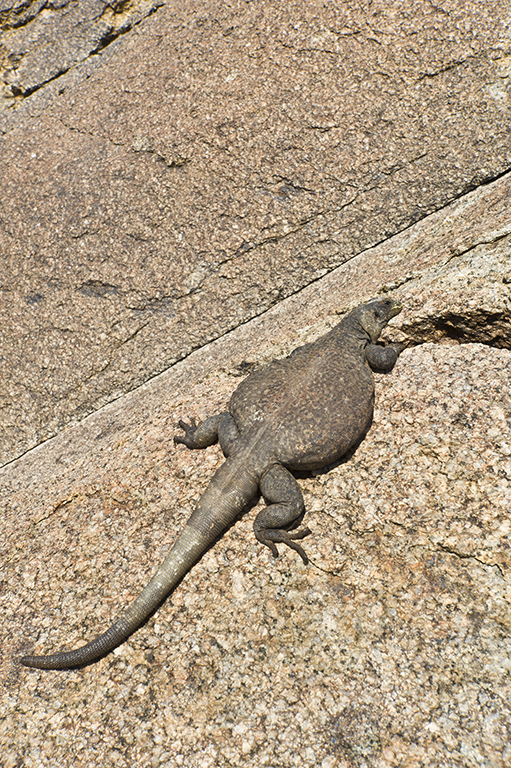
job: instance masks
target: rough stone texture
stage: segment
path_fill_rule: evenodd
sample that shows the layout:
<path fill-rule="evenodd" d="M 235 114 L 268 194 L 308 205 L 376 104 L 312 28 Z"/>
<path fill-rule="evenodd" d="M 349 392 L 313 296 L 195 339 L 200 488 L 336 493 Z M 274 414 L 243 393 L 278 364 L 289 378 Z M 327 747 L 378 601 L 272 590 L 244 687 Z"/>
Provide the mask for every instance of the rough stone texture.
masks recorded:
<path fill-rule="evenodd" d="M 14 109 L 22 98 L 26 98 L 45 85 L 61 76 L 78 63 L 96 54 L 163 4 L 161 0 L 119 0 L 112 2 L 103 0 L 1 0 L 0 5 L 0 73 L 3 81 L 0 90 L 0 113 Z"/>
<path fill-rule="evenodd" d="M 462 255 L 449 257 L 441 266 L 427 270 L 423 275 L 406 281 L 398 291 L 409 309 L 408 318 L 397 322 L 404 334 L 403 338 L 420 343 L 426 339 L 440 343 L 453 339 L 461 342 L 479 341 L 494 347 L 511 349 L 511 309 L 510 298 L 511 268 L 511 235 L 507 235 L 490 244 L 477 246 Z"/>
<path fill-rule="evenodd" d="M 95 35 L 90 3 L 0 2 L 0 24 L 16 8 L 36 15 L 1 36 L 11 44 L 42 29 L 61 45 L 54 58 L 38 59 L 37 91 L 7 97 L 1 112 L 0 209 L 2 366 L 17 376 L 2 376 L 2 458 L 7 461 L 56 431 L 60 434 L 0 469 L 2 528 L 0 532 L 0 763 L 7 768 L 278 766 L 337 768 L 504 768 L 511 763 L 510 689 L 511 251 L 509 148 L 509 3 L 195 3 L 167 4 L 93 55 Z M 21 668 L 16 658 L 27 650 L 48 651 L 92 637 L 137 593 L 163 557 L 221 459 L 218 447 L 194 454 L 171 444 L 178 418 L 218 411 L 245 372 L 328 330 L 344 310 L 383 291 L 402 297 L 405 307 L 386 334 L 409 344 L 391 375 L 378 377 L 374 426 L 356 452 L 337 467 L 301 481 L 313 535 L 306 541 L 311 567 L 288 551 L 274 562 L 252 536 L 253 510 L 239 521 L 199 563 L 152 619 L 111 656 L 80 672 L 46 673 Z M 53 26 L 79 9 L 88 20 L 74 49 Z M 102 4 L 111 18 L 144 12 L 158 3 Z M 43 86 L 65 52 L 71 68 Z M 122 394 L 196 348 L 187 358 L 128 394 Z M 35 77 L 28 46 L 17 73 Z M 62 426 L 122 395 L 65 432 Z"/>
<path fill-rule="evenodd" d="M 8 88 L 1 117 L 0 174 L 0 244 L 4 266 L 0 280 L 1 357 L 4 368 L 17 374 L 1 382 L 2 460 L 7 461 L 162 371 L 197 348 L 262 312 L 368 248 L 509 169 L 511 156 L 510 88 L 511 50 L 510 2 L 343 2 L 235 2 L 129 3 L 5 2 L 0 3 L 3 69 Z M 383 268 L 381 283 L 407 273 Z M 81 14 L 75 37 L 61 31 Z M 20 12 L 20 27 L 12 26 L 16 7 Z M 38 56 L 46 40 L 52 55 Z"/>
<path fill-rule="evenodd" d="M 0 738 L 6 766 L 127 766 L 321 766 L 325 768 L 505 767 L 510 763 L 510 602 L 511 352 L 500 347 L 509 334 L 511 237 L 493 219 L 485 232 L 468 212 L 502 193 L 503 179 L 368 252 L 254 320 L 0 470 L 3 501 L 1 630 L 3 698 Z M 164 555 L 222 457 L 217 447 L 195 453 L 171 446 L 176 419 L 191 414 L 201 417 L 221 408 L 245 370 L 318 335 L 338 319 L 332 312 L 371 293 L 386 264 L 403 275 L 392 290 L 406 301 L 404 313 L 393 320 L 386 335 L 410 342 L 391 375 L 378 376 L 374 426 L 354 454 L 334 469 L 301 480 L 313 535 L 305 542 L 313 564 L 307 568 L 290 552 L 273 561 L 252 536 L 253 510 L 236 524 L 193 570 L 153 619 L 112 655 L 81 672 L 43 673 L 22 668 L 15 659 L 26 650 L 46 651 L 90 637 L 134 596 Z M 453 316 L 466 304 L 471 323 L 452 333 Z M 430 244 L 436 232 L 446 258 L 438 263 Z M 471 236 L 456 227 L 457 216 L 478 226 Z M 489 311 L 497 317 L 499 334 L 488 337 Z M 479 330 L 486 344 L 476 343 Z M 403 262 L 413 269 L 407 278 Z"/>

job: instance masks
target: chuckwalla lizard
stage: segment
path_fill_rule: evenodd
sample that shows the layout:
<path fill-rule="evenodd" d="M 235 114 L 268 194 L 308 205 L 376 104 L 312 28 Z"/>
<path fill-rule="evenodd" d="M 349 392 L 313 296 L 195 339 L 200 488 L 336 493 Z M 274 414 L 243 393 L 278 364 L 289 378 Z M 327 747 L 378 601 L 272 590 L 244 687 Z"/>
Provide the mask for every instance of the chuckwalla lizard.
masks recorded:
<path fill-rule="evenodd" d="M 277 556 L 277 544 L 282 543 L 297 551 L 305 564 L 309 561 L 299 541 L 311 533 L 308 528 L 296 530 L 304 515 L 303 497 L 292 470 L 310 470 L 325 467 L 342 456 L 363 437 L 371 422 L 374 396 L 373 370 L 388 371 L 393 367 L 402 349 L 401 345 L 382 346 L 376 343 L 388 321 L 401 311 L 401 305 L 390 297 L 360 305 L 349 313 L 329 333 L 256 371 L 242 381 L 231 397 L 228 411 L 208 418 L 198 426 L 179 421 L 185 435 L 173 439 L 192 449 L 205 448 L 218 440 L 226 458 L 215 474 L 165 560 L 142 592 L 107 630 L 83 647 L 46 656 L 25 655 L 20 661 L 26 666 L 47 669 L 65 669 L 80 666 L 97 660 L 122 643 L 151 615 L 201 556 L 237 517 L 259 490 L 268 505 L 254 518 L 255 537 Z"/>

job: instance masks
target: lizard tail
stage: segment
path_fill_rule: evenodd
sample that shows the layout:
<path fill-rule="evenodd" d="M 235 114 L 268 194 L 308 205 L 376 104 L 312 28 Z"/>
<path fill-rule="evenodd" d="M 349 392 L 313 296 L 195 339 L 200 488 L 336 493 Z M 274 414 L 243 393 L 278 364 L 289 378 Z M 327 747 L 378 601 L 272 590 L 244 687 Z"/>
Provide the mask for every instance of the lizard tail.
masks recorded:
<path fill-rule="evenodd" d="M 204 537 L 190 526 L 186 525 L 166 558 L 156 573 L 141 593 L 128 608 L 107 630 L 85 645 L 77 649 L 44 656 L 27 655 L 21 658 L 21 663 L 26 666 L 43 669 L 67 669 L 84 665 L 100 658 L 122 643 L 149 617 L 207 548 L 209 544 Z"/>
<path fill-rule="evenodd" d="M 257 482 L 251 472 L 241 470 L 238 463 L 227 459 L 215 474 L 193 513 L 167 556 L 154 576 L 136 599 L 107 630 L 85 645 L 77 649 L 44 656 L 27 655 L 19 659 L 24 666 L 44 669 L 68 669 L 85 665 L 102 657 L 125 641 L 158 607 L 195 563 L 218 537 L 235 519 L 257 490 Z M 232 491 L 235 478 L 237 491 Z"/>

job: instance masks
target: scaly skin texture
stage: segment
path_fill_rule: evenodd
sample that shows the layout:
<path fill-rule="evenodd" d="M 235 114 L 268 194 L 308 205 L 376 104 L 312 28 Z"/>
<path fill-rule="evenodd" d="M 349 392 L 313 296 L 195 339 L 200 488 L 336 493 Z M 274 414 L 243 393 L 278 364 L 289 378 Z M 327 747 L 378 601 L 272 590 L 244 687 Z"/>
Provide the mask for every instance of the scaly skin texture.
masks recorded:
<path fill-rule="evenodd" d="M 277 556 L 277 543 L 285 544 L 298 552 L 305 565 L 308 559 L 299 541 L 311 532 L 307 527 L 296 531 L 304 515 L 304 502 L 299 486 L 291 471 L 321 468 L 340 458 L 366 434 L 372 418 L 374 391 L 373 369 L 386 372 L 393 367 L 402 348 L 398 345 L 381 346 L 376 344 L 380 334 L 391 318 L 401 312 L 401 305 L 389 298 L 370 302 L 353 310 L 330 332 L 316 341 L 297 349 L 288 357 L 274 362 L 248 376 L 233 393 L 227 412 L 208 418 L 201 424 L 180 422 L 184 435 L 173 439 L 192 449 L 205 448 L 218 440 L 227 459 L 217 471 L 167 557 L 140 595 L 105 632 L 79 649 L 46 656 L 24 656 L 20 661 L 26 666 L 44 669 L 65 669 L 81 666 L 97 660 L 122 643 L 151 615 L 205 551 L 235 519 L 259 490 L 267 504 L 254 520 L 254 535 Z"/>

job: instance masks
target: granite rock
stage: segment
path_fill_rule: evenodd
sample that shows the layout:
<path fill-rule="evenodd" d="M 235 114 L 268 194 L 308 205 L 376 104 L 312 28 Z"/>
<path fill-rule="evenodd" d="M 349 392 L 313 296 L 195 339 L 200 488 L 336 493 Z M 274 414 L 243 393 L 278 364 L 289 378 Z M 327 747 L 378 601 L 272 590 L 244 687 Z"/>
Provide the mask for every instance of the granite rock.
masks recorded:
<path fill-rule="evenodd" d="M 504 768 L 510 764 L 510 687 L 511 251 L 509 148 L 509 7 L 504 3 L 221 3 L 210 1 L 180 3 L 8 2 L 0 2 L 1 46 L 52 34 L 54 58 L 19 58 L 19 85 L 2 106 L 0 243 L 6 255 L 1 280 L 2 365 L 17 376 L 3 376 L 0 563 L 0 762 L 7 768 L 147 767 L 316 766 L 323 768 Z M 81 671 L 44 673 L 19 666 L 20 654 L 74 646 L 96 634 L 134 597 L 161 561 L 222 458 L 218 447 L 195 453 L 171 443 L 178 419 L 218 412 L 245 373 L 330 329 L 351 306 L 385 292 L 400 297 L 405 307 L 384 334 L 407 345 L 392 374 L 378 376 L 373 426 L 356 451 L 327 471 L 299 477 L 313 534 L 307 540 L 308 568 L 289 550 L 274 561 L 252 535 L 252 509 L 207 553 L 150 621 L 107 658 Z M 94 53 L 96 4 L 120 26 Z M 70 13 L 85 17 L 76 39 L 56 32 Z M 44 84 L 53 67 L 66 59 L 70 68 Z"/>
<path fill-rule="evenodd" d="M 378 376 L 374 424 L 359 448 L 336 467 L 301 479 L 312 535 L 307 541 L 309 568 L 288 552 L 275 561 L 253 539 L 251 510 L 204 557 L 155 616 L 125 644 L 99 663 L 78 672 L 46 673 L 21 668 L 16 657 L 28 650 L 46 651 L 88 639 L 135 595 L 164 555 L 222 457 L 217 447 L 196 453 L 171 446 L 176 419 L 194 413 L 198 418 L 222 408 L 240 377 L 279 348 L 282 353 L 325 330 L 336 318 L 314 322 L 314 314 L 331 298 L 331 276 L 305 289 L 300 303 L 296 296 L 198 352 L 168 371 L 0 470 L 4 512 L 2 616 L 2 742 L 9 766 L 81 766 L 111 763 L 122 766 L 320 765 L 327 768 L 417 766 L 506 766 L 509 762 L 511 612 L 509 527 L 511 434 L 511 352 L 481 326 L 485 344 L 477 340 L 477 322 L 465 344 L 463 334 L 441 333 L 439 319 L 470 298 L 509 317 L 509 283 L 502 281 L 506 236 L 470 251 L 420 271 L 391 289 L 406 302 L 405 311 L 391 322 L 386 336 L 410 342 L 391 374 Z M 377 255 L 373 249 L 357 266 L 370 282 Z M 399 236 L 385 244 L 397 259 L 403 240 Z M 425 221 L 407 235 L 417 244 L 424 234 Z M 418 343 L 418 323 L 427 343 Z M 428 254 L 417 252 L 418 265 Z"/>
<path fill-rule="evenodd" d="M 3 0 L 0 4 L 0 31 L 2 35 L 0 43 L 0 72 L 1 76 L 0 101 L 0 114 L 8 114 L 19 106 L 21 102 L 46 85 L 57 79 L 81 62 L 96 55 L 121 35 L 125 34 L 163 4 L 162 0 L 84 0 Z"/>
<path fill-rule="evenodd" d="M 425 1 L 251 3 L 186 0 L 182 3 L 4 2 L 0 6 L 3 69 L 8 91 L 0 117 L 0 186 L 2 197 L 0 248 L 2 253 L 0 357 L 11 376 L 0 393 L 2 461 L 8 461 L 161 372 L 200 347 L 279 303 L 369 248 L 507 172 L 511 156 L 509 92 L 511 44 L 507 3 L 454 1 L 445 7 Z"/>

